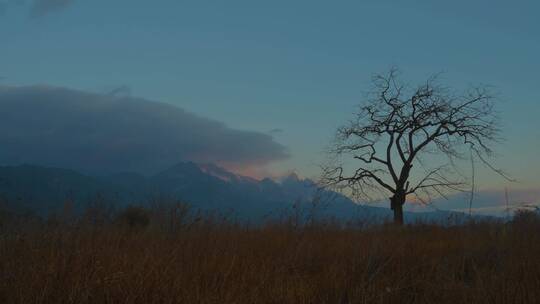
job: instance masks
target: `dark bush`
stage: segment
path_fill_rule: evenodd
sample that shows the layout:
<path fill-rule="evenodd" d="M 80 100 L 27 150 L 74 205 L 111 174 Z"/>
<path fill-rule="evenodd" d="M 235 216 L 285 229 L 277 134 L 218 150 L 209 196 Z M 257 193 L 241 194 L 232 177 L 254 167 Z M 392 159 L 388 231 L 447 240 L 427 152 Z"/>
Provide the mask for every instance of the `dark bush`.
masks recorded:
<path fill-rule="evenodd" d="M 516 211 L 512 220 L 512 223 L 516 225 L 525 225 L 527 226 L 536 224 L 540 224 L 540 215 L 537 210 L 521 209 Z"/>
<path fill-rule="evenodd" d="M 125 225 L 131 228 L 144 228 L 148 226 L 150 222 L 150 211 L 142 207 L 134 206 L 129 206 L 117 215 L 116 222 L 122 225 Z"/>

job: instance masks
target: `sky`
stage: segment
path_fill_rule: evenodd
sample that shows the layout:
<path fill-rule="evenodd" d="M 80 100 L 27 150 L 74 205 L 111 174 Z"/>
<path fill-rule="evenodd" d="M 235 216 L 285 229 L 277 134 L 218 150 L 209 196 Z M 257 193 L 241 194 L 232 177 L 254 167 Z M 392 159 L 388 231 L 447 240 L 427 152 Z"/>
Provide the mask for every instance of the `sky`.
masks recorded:
<path fill-rule="evenodd" d="M 150 121 L 137 127 L 164 130 L 183 139 L 159 157 L 166 160 L 176 154 L 188 157 L 210 151 L 202 160 L 217 162 L 243 173 L 258 176 L 283 174 L 293 170 L 306 177 L 316 177 L 336 128 L 350 119 L 369 88 L 371 76 L 397 65 L 408 83 L 416 84 L 441 71 L 444 83 L 459 89 L 476 84 L 490 85 L 497 94 L 505 141 L 496 148 L 496 163 L 519 182 L 511 184 L 484 169 L 479 171 L 478 184 L 479 189 L 540 189 L 540 93 L 538 89 L 540 65 L 540 3 L 536 1 L 416 1 L 412 4 L 401 1 L 242 1 L 50 0 L 0 0 L 0 97 L 13 96 L 12 101 L 37 93 L 66 103 L 66 98 L 101 101 L 120 96 L 126 102 L 158 101 L 145 113 L 146 104 L 133 106 L 131 120 Z M 83 111 L 80 106 L 64 114 L 65 104 L 59 103 L 56 112 L 41 111 L 37 104 L 20 102 L 32 116 L 49 115 L 65 118 Z M 125 128 L 129 122 L 115 118 L 98 122 L 104 128 Z M 200 126 L 202 134 L 169 121 L 186 118 Z M 121 115 L 121 107 L 101 108 L 94 115 Z M 46 141 L 41 133 L 31 134 L 18 127 L 21 134 Z M 126 166 L 131 169 L 137 161 L 149 157 L 142 152 Z M 114 151 L 125 151 L 139 142 L 130 142 Z M 88 125 L 80 128 L 85 136 L 95 131 Z M 225 134 L 218 143 L 212 134 Z M 113 136 L 99 139 L 108 142 L 117 140 Z M 193 144 L 194 149 L 187 151 L 181 147 Z M 18 126 L 24 115 L 10 125 Z M 3 157 L 15 157 L 7 151 Z M 38 159 L 30 153 L 26 159 Z M 50 156 L 59 151 L 47 150 Z"/>

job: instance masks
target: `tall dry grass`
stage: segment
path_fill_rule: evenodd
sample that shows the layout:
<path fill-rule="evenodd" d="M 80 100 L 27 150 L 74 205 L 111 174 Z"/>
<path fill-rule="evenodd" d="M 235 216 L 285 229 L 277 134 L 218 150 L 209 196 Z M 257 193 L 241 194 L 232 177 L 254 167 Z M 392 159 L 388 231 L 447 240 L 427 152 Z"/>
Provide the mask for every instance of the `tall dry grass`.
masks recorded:
<path fill-rule="evenodd" d="M 196 219 L 188 225 L 178 225 L 172 230 L 150 225 L 144 227 L 114 223 L 100 225 L 84 223 L 26 225 L 25 228 L 3 229 L 0 241 L 0 303 L 7 303 L 517 303 L 540 303 L 540 221 L 528 220 L 512 224 L 486 223 L 447 228 L 418 225 L 401 228 L 381 226 L 364 229 L 345 228 L 332 224 L 318 224 L 299 227 L 285 221 L 254 228 L 249 228 L 221 221 Z"/>

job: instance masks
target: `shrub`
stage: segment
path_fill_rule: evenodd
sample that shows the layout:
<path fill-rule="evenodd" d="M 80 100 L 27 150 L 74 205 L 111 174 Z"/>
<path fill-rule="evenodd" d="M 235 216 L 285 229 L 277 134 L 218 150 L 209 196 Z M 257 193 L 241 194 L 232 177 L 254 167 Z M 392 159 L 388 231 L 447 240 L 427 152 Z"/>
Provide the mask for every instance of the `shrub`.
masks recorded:
<path fill-rule="evenodd" d="M 116 222 L 120 224 L 128 226 L 130 228 L 146 228 L 150 222 L 150 211 L 142 207 L 134 206 L 129 206 L 117 215 Z"/>
<path fill-rule="evenodd" d="M 524 209 L 520 209 L 515 212 L 512 221 L 513 224 L 522 225 L 526 225 L 526 226 L 540 223 L 540 214 L 535 210 Z"/>

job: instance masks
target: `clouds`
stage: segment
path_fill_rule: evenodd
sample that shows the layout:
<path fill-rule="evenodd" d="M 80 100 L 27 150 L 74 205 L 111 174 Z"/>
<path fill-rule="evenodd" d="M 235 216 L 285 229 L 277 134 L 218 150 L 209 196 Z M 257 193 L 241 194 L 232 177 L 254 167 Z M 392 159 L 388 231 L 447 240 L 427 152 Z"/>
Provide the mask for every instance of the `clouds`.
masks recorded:
<path fill-rule="evenodd" d="M 34 0 L 31 5 L 30 12 L 31 17 L 40 17 L 49 13 L 55 11 L 61 10 L 73 4 L 74 0 Z"/>
<path fill-rule="evenodd" d="M 212 162 L 237 168 L 248 167 L 260 167 L 272 162 L 287 158 L 288 154 L 285 147 L 275 142 L 271 136 L 266 134 L 232 129 L 220 122 L 200 117 L 172 105 L 135 98 L 96 94 L 62 88 L 46 87 L 0 87 L 0 164 L 13 164 L 28 163 L 77 169 L 85 172 L 102 174 L 123 171 L 133 171 L 143 173 L 153 173 L 181 161 Z"/>
<path fill-rule="evenodd" d="M 271 129 L 269 132 L 269 134 L 274 135 L 280 134 L 284 133 L 284 130 L 280 128 L 273 128 L 275 129 Z"/>

